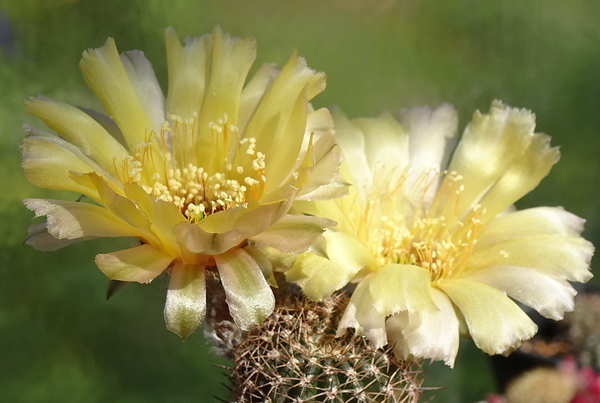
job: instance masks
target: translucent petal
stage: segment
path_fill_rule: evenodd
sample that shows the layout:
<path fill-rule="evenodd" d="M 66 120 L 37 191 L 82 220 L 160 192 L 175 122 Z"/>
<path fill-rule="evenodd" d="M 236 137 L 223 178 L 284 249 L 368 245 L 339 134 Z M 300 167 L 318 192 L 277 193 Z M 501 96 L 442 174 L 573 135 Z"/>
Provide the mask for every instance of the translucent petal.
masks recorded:
<path fill-rule="evenodd" d="M 199 113 L 203 104 L 208 66 L 208 60 L 211 49 L 210 34 L 194 38 L 187 38 L 185 47 L 182 46 L 173 28 L 167 28 L 164 33 L 166 47 L 168 67 L 168 80 L 167 113 L 176 115 L 184 119 L 192 118 L 194 112 Z"/>
<path fill-rule="evenodd" d="M 514 239 L 518 239 L 541 235 L 568 236 L 578 237 L 583 230 L 584 220 L 569 212 L 560 207 L 538 207 L 536 208 L 527 209 L 512 212 L 498 216 L 484 225 L 479 234 L 477 248 L 482 249 L 492 245 Z"/>
<path fill-rule="evenodd" d="M 387 343 L 387 339 L 385 331 L 385 316 L 380 313 L 375 307 L 369 287 L 369 276 L 358 284 L 341 319 L 340 320 L 336 336 L 339 337 L 343 335 L 349 327 L 357 329 L 357 332 L 366 337 L 371 341 L 376 348 L 384 347 Z"/>
<path fill-rule="evenodd" d="M 209 216 L 199 223 L 199 227 L 203 230 L 209 233 L 223 234 L 226 238 L 241 236 L 249 238 L 262 232 L 280 220 L 287 212 L 291 203 L 287 199 L 282 201 L 261 205 L 255 201 L 248 203 L 248 205 L 241 206 L 218 213 Z M 221 240 L 217 242 L 221 245 Z"/>
<path fill-rule="evenodd" d="M 42 97 L 38 98 L 29 98 L 26 103 L 26 111 L 39 118 L 49 127 L 59 133 L 67 141 L 76 146 L 86 155 L 98 162 L 108 172 L 114 173 L 114 166 L 122 166 L 122 161 L 129 156 L 128 151 L 98 123 L 89 115 L 83 111 L 67 104 Z"/>
<path fill-rule="evenodd" d="M 152 125 L 152 129 L 158 136 L 165 120 L 165 98 L 152 67 L 142 51 L 135 50 L 122 53 L 120 57 L 129 78 L 131 84 L 136 93 L 141 105 Z"/>
<path fill-rule="evenodd" d="M 523 341 L 533 337 L 537 331 L 537 326 L 519 307 L 502 292 L 489 285 L 468 279 L 447 279 L 437 283 L 438 287 L 445 292 L 461 312 L 468 326 L 469 332 L 478 348 L 489 354 L 499 354 L 516 347 Z"/>
<path fill-rule="evenodd" d="M 96 191 L 75 182 L 70 178 L 69 172 L 89 172 L 97 170 L 93 162 L 74 146 L 55 136 L 38 131 L 32 131 L 25 139 L 22 147 L 23 153 L 23 168 L 27 179 L 37 187 L 71 191 L 86 195 L 96 201 L 99 197 Z"/>
<path fill-rule="evenodd" d="M 174 204 L 160 200 L 156 200 L 155 198 L 144 191 L 138 184 L 132 183 L 126 183 L 124 188 L 127 198 L 133 201 L 139 210 L 144 213 L 151 225 L 152 231 L 160 241 L 166 252 L 173 255 L 178 255 L 180 251 L 176 237 L 173 231 L 174 226 L 186 220 Z"/>
<path fill-rule="evenodd" d="M 113 39 L 109 38 L 102 47 L 84 52 L 80 64 L 80 68 L 87 83 L 103 104 L 107 112 L 119 126 L 127 142 L 129 150 L 134 150 L 136 146 L 149 140 L 149 132 L 152 128 L 152 124 L 147 115 L 130 80 L 120 57 Z M 163 153 L 156 151 L 157 157 Z"/>
<path fill-rule="evenodd" d="M 490 188 L 480 202 L 485 209 L 480 220 L 487 221 L 494 217 L 535 188 L 540 182 L 549 172 L 551 168 L 559 159 L 559 152 L 557 147 L 552 148 L 549 146 L 550 138 L 544 134 L 536 133 L 529 145 L 524 151 L 520 157 L 514 161 L 495 184 Z"/>
<path fill-rule="evenodd" d="M 490 285 L 505 292 L 511 297 L 524 304 L 533 308 L 546 317 L 556 320 L 562 320 L 565 312 L 574 310 L 574 303 L 573 299 L 576 293 L 575 289 L 567 282 L 529 268 L 509 266 L 489 266 L 478 270 L 468 275 L 469 279 L 476 280 Z"/>
<path fill-rule="evenodd" d="M 197 329 L 204 319 L 206 312 L 206 291 L 205 272 L 204 268 L 196 265 L 188 264 L 175 264 L 171 270 L 171 274 L 164 312 L 164 316 L 167 328 L 171 331 L 177 334 L 184 340 Z"/>
<path fill-rule="evenodd" d="M 488 114 L 481 114 L 478 110 L 474 115 L 472 122 L 468 125 L 455 151 L 448 170 L 456 172 L 463 177 L 464 188 L 456 204 L 447 207 L 459 212 L 465 212 L 473 203 L 478 202 L 483 193 L 501 177 L 515 161 L 519 159 L 534 137 L 535 117 L 531 112 L 508 107 L 500 102 L 494 101 Z M 448 218 L 452 214 L 443 214 Z"/>
<path fill-rule="evenodd" d="M 276 152 L 271 146 L 266 156 L 266 160 L 265 175 L 268 179 L 265 186 L 265 192 L 268 192 L 286 183 L 292 176 L 293 170 L 298 164 L 307 121 L 308 105 L 308 100 L 304 90 L 299 95 L 289 114 L 287 123 L 286 121 L 281 137 L 286 139 L 280 142 Z"/>
<path fill-rule="evenodd" d="M 409 163 L 409 135 L 390 113 L 384 113 L 379 116 L 374 118 L 361 118 L 352 120 L 351 123 L 362 131 L 365 138 L 365 152 L 372 173 L 377 167 L 382 166 L 387 168 L 388 170 L 395 169 L 399 172 L 403 171 Z"/>
<path fill-rule="evenodd" d="M 458 114 L 452 105 L 444 104 L 434 110 L 426 106 L 417 107 L 401 111 L 400 122 L 409 134 L 410 167 L 417 172 L 428 171 L 432 168 L 440 172 L 445 169 L 457 137 L 458 127 Z"/>
<path fill-rule="evenodd" d="M 323 200 L 345 196 L 348 192 L 347 187 L 348 185 L 340 175 L 339 171 L 342 159 L 339 148 L 335 146 L 333 134 L 328 133 L 320 138 L 311 150 L 310 161 L 307 168 L 310 172 L 310 176 L 296 197 L 296 200 Z M 330 148 L 323 150 L 328 144 Z"/>
<path fill-rule="evenodd" d="M 445 170 L 448 160 L 456 142 L 458 126 L 458 115 L 455 109 L 449 104 L 444 104 L 437 109 L 433 110 L 426 106 L 416 107 L 409 110 L 401 111 L 401 123 L 409 134 L 409 147 L 410 169 L 414 174 L 407 178 L 406 188 L 412 189 L 411 194 L 422 195 L 427 185 L 426 196 L 421 200 L 417 201 L 430 205 L 438 189 L 438 185 L 432 186 L 430 181 L 436 181 L 440 173 Z"/>
<path fill-rule="evenodd" d="M 290 169 L 284 168 L 295 164 L 303 141 L 306 125 L 306 103 L 325 88 L 325 75 L 314 71 L 308 68 L 304 59 L 294 54 L 286 64 L 268 89 L 255 112 L 246 127 L 244 135 L 247 138 L 252 137 L 256 138 L 258 150 L 266 155 L 266 175 L 269 180 L 267 186 L 273 177 L 273 186 L 281 186 L 281 177 L 290 173 Z M 281 168 L 278 164 L 270 162 L 273 157 L 281 159 L 285 163 Z M 282 154 L 286 156 L 287 160 L 283 159 Z"/>
<path fill-rule="evenodd" d="M 322 236 L 325 228 L 335 226 L 335 222 L 324 218 L 307 216 L 302 216 L 286 215 L 267 229 L 251 238 L 253 240 L 275 248 L 283 252 L 303 253 Z"/>
<path fill-rule="evenodd" d="M 287 280 L 298 283 L 306 295 L 315 300 L 319 300 L 330 296 L 334 291 L 343 287 L 364 267 L 376 267 L 376 262 L 370 251 L 356 239 L 343 233 L 328 230 L 323 234 L 327 241 L 327 254 L 329 259 L 310 253 L 299 255 L 291 269 L 285 272 Z"/>
<path fill-rule="evenodd" d="M 391 264 L 379 268 L 372 276 L 370 282 L 370 291 L 374 301 L 375 308 L 386 317 L 397 312 L 402 311 L 432 313 L 439 311 L 431 296 L 430 278 L 431 278 L 429 271 L 420 267 L 412 265 Z"/>
<path fill-rule="evenodd" d="M 196 145 L 199 152 L 197 156 L 199 161 L 210 161 L 215 158 L 214 151 L 223 140 L 215 137 L 210 127 L 211 122 L 216 122 L 226 116 L 228 123 L 237 126 L 238 112 L 241 94 L 248 73 L 256 57 L 256 43 L 254 39 L 249 37 L 239 38 L 233 38 L 228 34 L 224 34 L 218 26 L 212 32 L 212 46 L 207 63 L 206 87 L 202 107 L 198 112 L 198 126 L 199 136 Z M 215 161 L 218 165 L 211 167 L 204 165 L 206 169 L 220 167 L 223 161 Z M 196 70 L 197 66 L 187 64 L 186 67 Z M 228 155 L 228 150 L 224 150 L 224 157 Z M 191 76 L 191 72 L 185 74 Z M 209 148 L 204 148 L 207 144 Z"/>
<path fill-rule="evenodd" d="M 243 89 L 240 100 L 240 106 L 238 116 L 238 127 L 241 133 L 245 132 L 246 125 L 256 110 L 267 90 L 277 76 L 279 72 L 273 64 L 266 64 L 268 63 L 262 65 L 260 69 L 253 76 Z"/>
<path fill-rule="evenodd" d="M 356 188 L 361 199 L 364 202 L 371 189 L 372 183 L 372 177 L 371 170 L 367 161 L 365 151 L 365 139 L 362 130 L 350 123 L 346 116 L 337 108 L 333 108 L 332 114 L 335 124 L 336 135 L 345 161 L 343 165 L 349 172 L 353 186 Z"/>
<path fill-rule="evenodd" d="M 226 295 L 226 301 L 233 319 L 242 330 L 247 330 L 260 323 L 273 312 L 275 301 L 274 296 L 260 268 L 254 259 L 244 249 L 235 249 L 220 255 L 215 255 L 214 257 Z"/>
<path fill-rule="evenodd" d="M 210 233 L 205 231 L 197 225 L 183 221 L 173 227 L 173 232 L 176 237 L 179 244 L 187 250 L 193 253 L 201 253 L 213 255 L 223 253 L 232 248 L 242 243 L 248 237 L 246 232 L 233 229 L 222 234 Z"/>
<path fill-rule="evenodd" d="M 269 286 L 277 288 L 278 284 L 274 274 L 272 261 L 262 252 L 256 248 L 252 246 L 247 246 L 243 248 L 251 257 L 256 262 L 264 276 Z"/>
<path fill-rule="evenodd" d="M 103 178 L 94 173 L 88 173 L 90 174 L 78 175 L 71 174 L 71 178 L 78 183 L 89 187 L 97 191 L 100 203 L 104 205 L 113 215 L 137 230 L 138 236 L 146 242 L 158 247 L 161 243 L 153 231 L 150 223 L 147 218 L 147 216 L 140 212 L 134 202 L 116 193 Z"/>
<path fill-rule="evenodd" d="M 136 247 L 111 253 L 97 255 L 95 261 L 100 270 L 111 280 L 115 280 L 131 282 L 148 283 L 163 272 L 173 260 L 172 256 L 167 255 L 163 252 L 147 244 Z"/>
<path fill-rule="evenodd" d="M 414 357 L 444 361 L 446 365 L 453 367 L 459 346 L 459 322 L 452 303 L 445 294 L 435 288 L 431 288 L 431 296 L 440 311 L 434 313 L 424 312 L 413 312 L 403 311 L 393 315 L 387 319 L 386 324 L 387 336 L 390 341 L 395 343 L 394 352 L 397 358 L 404 360 Z"/>
<path fill-rule="evenodd" d="M 361 211 L 362 207 L 360 204 L 355 186 L 348 186 L 348 195 L 340 199 L 332 200 L 320 200 L 316 202 L 294 199 L 293 211 L 304 214 L 320 217 L 326 217 L 333 220 L 337 223 L 336 230 L 349 234 L 355 233 L 356 217 Z"/>
<path fill-rule="evenodd" d="M 594 249 L 591 243 L 580 237 L 547 235 L 538 235 L 524 238 L 511 239 L 507 241 L 490 245 L 484 248 L 475 248 L 473 255 L 469 261 L 467 271 L 475 270 L 479 268 L 491 265 L 514 266 L 532 268 L 546 274 L 571 281 L 584 282 L 590 279 L 592 275 L 589 270 L 589 265 Z"/>
<path fill-rule="evenodd" d="M 47 231 L 53 236 L 58 239 L 73 239 L 95 237 L 118 237 L 141 236 L 140 232 L 116 217 L 105 208 L 86 203 L 57 200 L 43 199 L 25 199 L 24 202 L 27 208 L 35 212 L 37 217 L 43 216 L 47 216 Z"/>
<path fill-rule="evenodd" d="M 24 243 L 33 247 L 38 250 L 47 251 L 53 251 L 78 242 L 86 240 L 93 239 L 93 237 L 80 238 L 74 239 L 58 239 L 53 236 L 47 231 L 46 222 L 30 226 L 28 230 L 28 235 Z"/>

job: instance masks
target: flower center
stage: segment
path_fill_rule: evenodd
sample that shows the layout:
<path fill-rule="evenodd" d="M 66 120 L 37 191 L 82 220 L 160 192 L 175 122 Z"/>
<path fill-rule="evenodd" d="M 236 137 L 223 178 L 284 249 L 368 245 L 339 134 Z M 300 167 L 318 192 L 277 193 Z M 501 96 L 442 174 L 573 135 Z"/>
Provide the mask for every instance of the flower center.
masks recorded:
<path fill-rule="evenodd" d="M 387 182 L 374 183 L 382 176 L 374 176 L 373 194 L 369 197 L 363 216 L 369 221 L 364 224 L 365 230 L 362 238 L 377 257 L 381 266 L 392 264 L 406 264 L 419 266 L 429 271 L 432 281 L 440 280 L 458 272 L 464 268 L 475 246 L 481 222 L 478 217 L 482 214 L 479 206 L 475 206 L 463 217 L 456 217 L 460 214 L 447 206 L 454 206 L 464 188 L 460 183 L 463 178 L 455 173 L 443 172 L 445 176 L 433 201 L 426 201 L 428 189 L 438 181 L 441 175 L 428 173 L 412 182 L 415 189 L 407 185 L 410 176 L 407 172 L 399 176 L 394 187 Z"/>
<path fill-rule="evenodd" d="M 171 116 L 169 121 L 164 121 L 160 136 L 161 141 L 158 148 L 164 161 L 163 169 L 156 169 L 155 163 L 153 143 L 149 141 L 136 147 L 134 154 L 123 170 L 126 174 L 127 181 L 139 183 L 147 193 L 153 195 L 156 199 L 173 203 L 190 222 L 198 222 L 208 215 L 239 206 L 254 198 L 259 197 L 264 186 L 265 155 L 256 150 L 256 140 L 252 138 L 239 139 L 238 128 L 234 125 L 228 124 L 226 115 L 215 123 L 209 122 L 209 132 L 212 137 L 210 142 L 199 144 L 197 133 L 196 114 L 192 119 L 184 120 L 177 116 Z M 197 147 L 211 147 L 209 157 L 198 157 Z M 150 139 L 155 135 L 151 132 Z"/>

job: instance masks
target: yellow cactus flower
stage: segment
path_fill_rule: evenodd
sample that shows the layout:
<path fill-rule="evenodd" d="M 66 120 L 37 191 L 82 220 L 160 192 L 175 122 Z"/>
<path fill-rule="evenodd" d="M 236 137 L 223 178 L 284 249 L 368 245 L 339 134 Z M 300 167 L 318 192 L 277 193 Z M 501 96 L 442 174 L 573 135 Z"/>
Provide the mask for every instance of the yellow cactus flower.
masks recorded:
<path fill-rule="evenodd" d="M 513 299 L 531 307 L 550 319 L 561 319 L 565 311 L 572 310 L 575 291 L 568 281 L 585 282 L 592 276 L 588 268 L 594 247 L 580 236 L 584 221 L 561 208 L 541 207 L 516 211 L 511 205 L 537 186 L 559 159 L 559 150 L 549 146 L 549 136 L 534 132 L 535 118 L 531 112 L 512 108 L 496 101 L 488 114 L 476 113 L 447 165 L 454 146 L 457 130 L 457 113 L 447 104 L 435 110 L 421 107 L 404 112 L 400 123 L 387 113 L 379 117 L 349 120 L 340 113 L 333 113 L 337 135 L 344 159 L 342 171 L 353 185 L 347 197 L 333 201 L 301 202 L 301 211 L 338 221 L 337 229 L 325 231 L 327 246 L 325 257 L 309 253 L 300 255 L 286 275 L 289 280 L 297 282 L 310 297 L 320 300 L 350 282 L 358 283 L 338 329 L 340 336 L 350 327 L 355 328 L 379 347 L 393 341 L 396 355 L 403 360 L 412 356 L 444 361 L 449 366 L 453 365 L 459 347 L 459 335 L 470 336 L 478 347 L 489 354 L 503 353 L 536 334 L 537 327 Z"/>
<path fill-rule="evenodd" d="M 187 38 L 183 47 L 172 28 L 164 31 L 168 63 L 168 94 L 165 98 L 149 62 L 140 50 L 119 54 L 112 37 L 100 48 L 84 52 L 80 65 L 85 79 L 105 108 L 108 115 L 40 97 L 27 100 L 27 110 L 59 134 L 55 136 L 28 126 L 23 148 L 23 165 L 28 181 L 40 187 L 72 191 L 87 196 L 82 202 L 38 199 L 24 200 L 27 207 L 48 220 L 31 228 L 27 243 L 41 250 L 55 249 L 77 241 L 98 237 L 137 237 L 142 243 L 137 247 L 96 256 L 96 264 L 109 279 L 147 284 L 168 268 L 170 280 L 165 309 L 166 326 L 185 339 L 204 320 L 206 308 L 205 270 L 217 270 L 231 315 L 242 330 L 260 322 L 273 311 L 274 297 L 269 285 L 275 285 L 270 261 L 253 246 L 258 242 L 288 252 L 305 252 L 322 234 L 324 228 L 333 224 L 331 220 L 287 214 L 295 199 L 315 199 L 340 195 L 344 187 L 331 182 L 339 172 L 340 155 L 334 151 L 331 116 L 326 109 L 314 111 L 308 102 L 325 88 L 325 75 L 307 68 L 305 60 L 294 54 L 280 72 L 267 63 L 247 82 L 247 74 L 257 55 L 254 38 L 233 38 L 217 29 L 199 38 Z"/>

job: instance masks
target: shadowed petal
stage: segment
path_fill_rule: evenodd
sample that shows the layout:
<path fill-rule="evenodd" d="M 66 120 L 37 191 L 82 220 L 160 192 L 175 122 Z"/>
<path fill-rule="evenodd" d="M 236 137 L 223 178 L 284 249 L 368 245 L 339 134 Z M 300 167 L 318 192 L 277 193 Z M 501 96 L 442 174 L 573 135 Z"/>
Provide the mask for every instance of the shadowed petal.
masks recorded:
<path fill-rule="evenodd" d="M 370 283 L 370 292 L 373 297 L 375 308 L 385 316 L 391 315 L 400 311 L 434 313 L 438 310 L 431 296 L 430 289 L 430 275 L 429 271 L 420 267 L 412 265 L 391 264 L 382 267 L 373 274 Z"/>
<path fill-rule="evenodd" d="M 505 292 L 511 297 L 528 306 L 533 308 L 546 317 L 556 320 L 563 320 L 564 312 L 573 310 L 574 306 L 573 298 L 576 294 L 575 290 L 568 282 L 530 268 L 507 266 L 489 266 L 478 270 L 466 276 L 470 279 L 485 283 Z"/>
<path fill-rule="evenodd" d="M 26 103 L 26 111 L 39 118 L 49 127 L 59 133 L 63 139 L 78 147 L 83 153 L 96 161 L 108 172 L 114 173 L 114 166 L 122 166 L 122 161 L 129 156 L 128 151 L 96 121 L 88 114 L 77 108 L 61 102 L 54 101 L 44 97 L 29 98 Z"/>
<path fill-rule="evenodd" d="M 428 359 L 444 361 L 448 366 L 453 367 L 459 346 L 459 321 L 456 316 L 452 303 L 445 294 L 435 288 L 431 288 L 431 295 L 439 311 L 434 313 L 424 312 L 413 312 L 403 311 L 393 315 L 385 321 L 388 339 L 395 343 L 394 352 L 398 358 L 405 360 L 413 356 Z"/>
<path fill-rule="evenodd" d="M 137 145 L 148 141 L 147 129 L 151 129 L 152 125 L 145 111 L 129 78 L 116 47 L 114 40 L 110 37 L 102 47 L 84 52 L 80 63 L 80 67 L 86 82 L 103 104 L 107 112 L 119 126 L 127 142 L 129 150 L 134 150 Z M 157 151 L 157 157 L 163 154 Z"/>
<path fill-rule="evenodd" d="M 148 283 L 164 271 L 172 261 L 173 257 L 167 255 L 163 252 L 147 244 L 136 247 L 111 253 L 97 255 L 95 261 L 100 270 L 106 275 L 108 279 L 131 282 Z"/>
<path fill-rule="evenodd" d="M 86 203 L 64 201 L 60 200 L 38 199 L 25 199 L 24 202 L 27 208 L 35 212 L 37 217 L 43 216 L 47 216 L 47 229 L 50 234 L 58 239 L 71 239 L 95 237 L 121 237 L 138 236 L 142 234 L 135 228 L 128 225 L 113 215 L 105 208 Z"/>
<path fill-rule="evenodd" d="M 547 235 L 540 235 L 517 239 L 512 239 L 480 249 L 476 248 L 469 263 L 469 269 L 483 267 L 493 264 L 533 268 L 543 273 L 571 281 L 585 282 L 591 278 L 592 274 L 589 270 L 589 265 L 594 249 L 591 243 L 580 237 Z"/>
<path fill-rule="evenodd" d="M 367 277 L 358 284 L 341 319 L 340 320 L 336 336 L 339 337 L 343 335 L 349 327 L 355 328 L 362 335 L 368 338 L 377 349 L 387 344 L 387 340 L 385 330 L 385 315 L 383 315 L 375 308 L 374 303 L 369 287 L 369 281 L 372 277 Z"/>
<path fill-rule="evenodd" d="M 328 219 L 318 217 L 304 216 L 286 215 L 281 219 L 267 229 L 250 239 L 275 248 L 283 252 L 303 253 L 321 237 L 325 228 L 334 226 L 335 222 Z"/>
<path fill-rule="evenodd" d="M 175 264 L 171 270 L 171 274 L 164 312 L 165 321 L 168 329 L 177 334 L 184 340 L 197 329 L 204 319 L 206 312 L 206 291 L 205 272 L 204 268 L 196 265 L 188 264 Z"/>
<path fill-rule="evenodd" d="M 247 234 L 238 230 L 231 230 L 222 234 L 209 233 L 205 231 L 197 225 L 184 221 L 174 226 L 173 231 L 179 244 L 186 249 L 193 253 L 218 254 L 223 253 L 239 244 L 246 239 Z"/>
<path fill-rule="evenodd" d="M 327 258 L 308 253 L 298 256 L 291 269 L 285 272 L 287 280 L 298 284 L 311 299 L 318 300 L 325 298 L 348 283 L 363 267 L 373 267 L 376 263 L 370 251 L 356 239 L 344 233 L 327 230 L 324 235 L 327 241 Z"/>
<path fill-rule="evenodd" d="M 472 121 L 467 127 L 453 155 L 448 171 L 458 172 L 464 179 L 465 188 L 456 206 L 447 206 L 459 212 L 465 212 L 475 202 L 479 201 L 482 193 L 495 183 L 521 155 L 531 142 L 534 135 L 535 117 L 530 111 L 511 108 L 498 101 L 494 101 L 488 114 L 481 114 L 478 110 L 474 115 Z"/>
<path fill-rule="evenodd" d="M 92 239 L 95 237 L 90 237 L 71 239 L 58 239 L 51 235 L 47 230 L 47 222 L 42 223 L 30 226 L 28 230 L 28 235 L 24 242 L 24 244 L 30 245 L 38 250 L 47 251 L 54 251 L 69 245 L 86 240 Z"/>
<path fill-rule="evenodd" d="M 518 305 L 511 300 L 502 292 L 489 285 L 480 282 L 467 279 L 453 279 L 437 283 L 439 288 L 445 292 L 462 313 L 466 322 L 470 334 L 478 348 L 489 354 L 499 354 L 516 347 L 524 340 L 530 339 L 537 331 L 537 326 L 523 311 Z"/>
<path fill-rule="evenodd" d="M 214 257 L 226 295 L 226 300 L 232 317 L 242 330 L 248 330 L 254 325 L 261 324 L 264 319 L 273 312 L 275 301 L 274 296 L 259 266 L 253 258 L 244 249 L 236 249 Z"/>

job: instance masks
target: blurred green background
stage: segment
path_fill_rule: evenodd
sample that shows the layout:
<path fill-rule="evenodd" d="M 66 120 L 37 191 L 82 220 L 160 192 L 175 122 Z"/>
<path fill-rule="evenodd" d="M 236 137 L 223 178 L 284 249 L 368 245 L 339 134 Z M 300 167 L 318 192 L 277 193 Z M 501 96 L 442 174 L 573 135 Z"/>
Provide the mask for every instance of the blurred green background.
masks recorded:
<path fill-rule="evenodd" d="M 598 201 L 600 158 L 600 1 L 496 1 L 326 0 L 195 0 L 103 0 L 0 0 L 0 402 L 208 402 L 227 397 L 224 372 L 212 363 L 225 363 L 210 352 L 210 347 L 198 332 L 185 343 L 165 329 L 162 316 L 166 285 L 162 278 L 147 286 L 131 285 L 107 302 L 105 298 L 106 280 L 93 263 L 95 253 L 117 250 L 116 240 L 102 240 L 78 244 L 56 252 L 38 252 L 22 244 L 33 216 L 20 202 L 25 197 L 73 198 L 75 196 L 34 188 L 21 173 L 19 145 L 23 137 L 22 122 L 42 126 L 23 112 L 23 99 L 40 94 L 76 105 L 99 108 L 99 103 L 86 87 L 77 67 L 83 49 L 101 46 L 109 35 L 114 37 L 120 50 L 142 49 L 153 64 L 161 84 L 166 85 L 166 69 L 162 33 L 166 26 L 175 26 L 180 37 L 204 34 L 217 24 L 231 34 L 256 36 L 259 48 L 258 61 L 283 64 L 295 49 L 308 60 L 309 67 L 328 73 L 328 89 L 313 101 L 316 107 L 338 105 L 352 118 L 423 104 L 437 106 L 443 102 L 453 103 L 460 113 L 462 130 L 476 109 L 487 111 L 493 98 L 535 111 L 539 130 L 553 136 L 553 145 L 561 145 L 562 159 L 537 190 L 520 201 L 518 206 L 559 205 L 587 219 L 585 236 L 596 244 L 600 239 L 600 210 Z M 486 357 L 464 342 L 454 371 L 436 363 L 428 374 L 427 385 L 447 387 L 433 401 L 446 402 L 476 402 L 495 388 Z"/>

